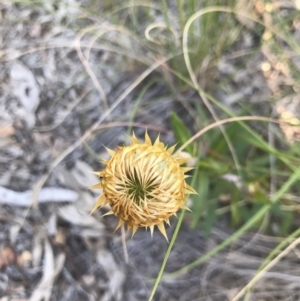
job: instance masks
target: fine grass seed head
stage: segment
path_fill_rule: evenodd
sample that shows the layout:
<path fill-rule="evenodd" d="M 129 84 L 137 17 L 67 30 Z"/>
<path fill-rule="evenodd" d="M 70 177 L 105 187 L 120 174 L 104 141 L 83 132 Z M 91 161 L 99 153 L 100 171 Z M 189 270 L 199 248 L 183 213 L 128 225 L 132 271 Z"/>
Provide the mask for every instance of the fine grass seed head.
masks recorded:
<path fill-rule="evenodd" d="M 127 223 L 128 230 L 132 229 L 133 235 L 139 227 L 149 227 L 152 235 L 155 225 L 167 239 L 164 223 L 165 221 L 168 225 L 170 216 L 175 215 L 180 208 L 186 208 L 185 204 L 187 200 L 186 195 L 196 193 L 194 189 L 185 182 L 186 176 L 183 174 L 193 168 L 187 167 L 181 167 L 181 165 L 189 160 L 173 153 L 175 146 L 168 148 L 160 141 L 158 136 L 153 145 L 146 131 L 145 136 L 145 143 L 141 143 L 134 135 L 130 138 L 133 144 L 123 147 L 119 147 L 117 151 L 107 149 L 112 158 L 103 162 L 106 166 L 104 170 L 96 173 L 102 181 L 91 188 L 97 189 L 102 188 L 102 194 L 98 199 L 92 211 L 93 212 L 97 209 L 109 204 L 112 209 L 105 215 L 114 214 L 119 218 L 117 229 L 125 223 Z"/>

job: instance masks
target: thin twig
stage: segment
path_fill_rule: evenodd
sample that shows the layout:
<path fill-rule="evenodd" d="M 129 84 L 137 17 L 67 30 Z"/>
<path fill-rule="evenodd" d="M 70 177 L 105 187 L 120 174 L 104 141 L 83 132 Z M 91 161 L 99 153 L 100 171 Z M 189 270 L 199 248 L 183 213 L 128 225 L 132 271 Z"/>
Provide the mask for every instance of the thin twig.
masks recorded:
<path fill-rule="evenodd" d="M 187 146 L 205 133 L 209 131 L 211 129 L 227 123 L 234 122 L 251 120 L 256 121 L 262 121 L 276 123 L 281 123 L 285 121 L 283 121 L 274 119 L 266 117 L 256 116 L 242 116 L 238 117 L 233 117 L 217 121 L 207 126 L 198 132 L 183 144 L 176 152 L 180 152 L 184 150 Z"/>
<path fill-rule="evenodd" d="M 122 244 L 124 256 L 125 262 L 127 264 L 129 263 L 129 259 L 128 254 L 126 242 L 126 233 L 124 223 L 121 227 L 121 234 Z"/>

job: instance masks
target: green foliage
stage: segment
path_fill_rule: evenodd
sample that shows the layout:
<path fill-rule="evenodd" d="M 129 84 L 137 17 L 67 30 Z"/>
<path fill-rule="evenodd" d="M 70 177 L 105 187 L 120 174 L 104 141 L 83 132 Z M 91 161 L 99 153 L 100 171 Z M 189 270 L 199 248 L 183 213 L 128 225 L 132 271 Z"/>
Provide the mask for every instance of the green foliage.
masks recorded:
<path fill-rule="evenodd" d="M 235 228 L 245 223 L 259 212 L 263 206 L 271 204 L 269 193 L 270 189 L 270 181 L 272 181 L 271 172 L 279 179 L 285 180 L 289 173 L 291 166 L 290 159 L 298 160 L 293 153 L 296 149 L 292 148 L 282 153 L 278 149 L 274 149 L 268 145 L 262 135 L 249 135 L 253 132 L 248 127 L 236 122 L 226 125 L 226 131 L 235 148 L 236 154 L 241 165 L 239 172 L 236 168 L 226 141 L 219 129 L 213 129 L 206 135 L 201 138 L 205 145 L 200 142 L 200 149 L 198 149 L 198 158 L 193 177 L 194 187 L 198 194 L 191 197 L 193 201 L 192 212 L 192 227 L 200 226 L 208 236 L 214 224 L 220 216 L 227 212 L 230 212 L 231 225 Z M 281 209 L 280 205 L 276 203 L 271 208 L 269 212 L 271 214 L 270 223 L 277 221 L 280 235 L 287 235 L 293 224 L 293 212 L 288 212 Z M 171 123 L 174 134 L 180 145 L 191 138 L 191 134 L 182 121 L 174 112 L 171 116 Z M 270 156 L 278 155 L 280 159 L 277 170 L 270 170 Z M 262 220 L 258 220 L 253 226 L 255 228 L 260 227 Z M 186 149 L 189 153 L 193 153 L 193 149 L 190 144 Z M 267 225 L 266 229 L 271 229 Z"/>
<path fill-rule="evenodd" d="M 171 114 L 171 121 L 172 129 L 173 129 L 176 140 L 181 144 L 182 144 L 191 138 L 191 134 L 183 122 L 174 111 Z M 187 148 L 186 150 L 192 155 L 193 153 L 193 146 L 190 144 Z"/>
<path fill-rule="evenodd" d="M 193 203 L 192 211 L 193 215 L 192 222 L 192 227 L 194 228 L 198 225 L 200 218 L 203 213 L 203 212 L 207 211 L 207 207 L 209 203 L 208 201 L 209 189 L 209 184 L 210 182 L 207 173 L 201 171 L 197 168 L 194 175 L 193 176 L 195 180 L 195 183 L 197 183 L 196 188 L 198 195 L 192 195 Z"/>

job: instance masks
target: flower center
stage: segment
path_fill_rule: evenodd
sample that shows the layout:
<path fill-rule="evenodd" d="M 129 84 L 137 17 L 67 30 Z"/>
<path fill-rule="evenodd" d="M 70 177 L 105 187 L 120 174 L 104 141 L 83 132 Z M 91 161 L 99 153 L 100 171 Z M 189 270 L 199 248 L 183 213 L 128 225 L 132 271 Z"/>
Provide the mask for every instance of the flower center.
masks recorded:
<path fill-rule="evenodd" d="M 138 173 L 135 168 L 132 173 L 127 174 L 127 183 L 125 187 L 126 188 L 128 193 L 132 198 L 135 203 L 140 207 L 142 203 L 156 187 L 157 185 L 153 185 L 154 179 L 148 179 L 145 183 L 138 174 Z"/>

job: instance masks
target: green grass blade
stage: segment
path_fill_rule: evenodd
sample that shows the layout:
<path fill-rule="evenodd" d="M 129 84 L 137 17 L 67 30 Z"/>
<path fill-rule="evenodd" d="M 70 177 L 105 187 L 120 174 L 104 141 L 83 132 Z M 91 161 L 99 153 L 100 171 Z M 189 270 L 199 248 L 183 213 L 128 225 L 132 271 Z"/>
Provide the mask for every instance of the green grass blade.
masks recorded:
<path fill-rule="evenodd" d="M 205 262 L 210 258 L 215 255 L 240 237 L 248 230 L 253 227 L 256 223 L 264 217 L 271 207 L 272 205 L 266 204 L 250 219 L 238 230 L 232 235 L 223 242 L 213 249 L 198 259 L 182 268 L 168 275 L 164 276 L 164 279 L 171 278 L 184 274 L 194 268 L 200 265 Z M 272 203 L 276 203 L 286 191 L 288 191 L 291 186 L 300 178 L 300 168 L 298 168 L 290 177 L 281 188 L 277 192 L 272 199 Z"/>
<path fill-rule="evenodd" d="M 174 134 L 177 141 L 181 144 L 182 144 L 189 139 L 190 139 L 192 135 L 183 122 L 175 112 L 172 112 L 171 115 L 171 123 Z M 191 143 L 186 149 L 192 156 L 193 153 L 193 147 Z"/>

